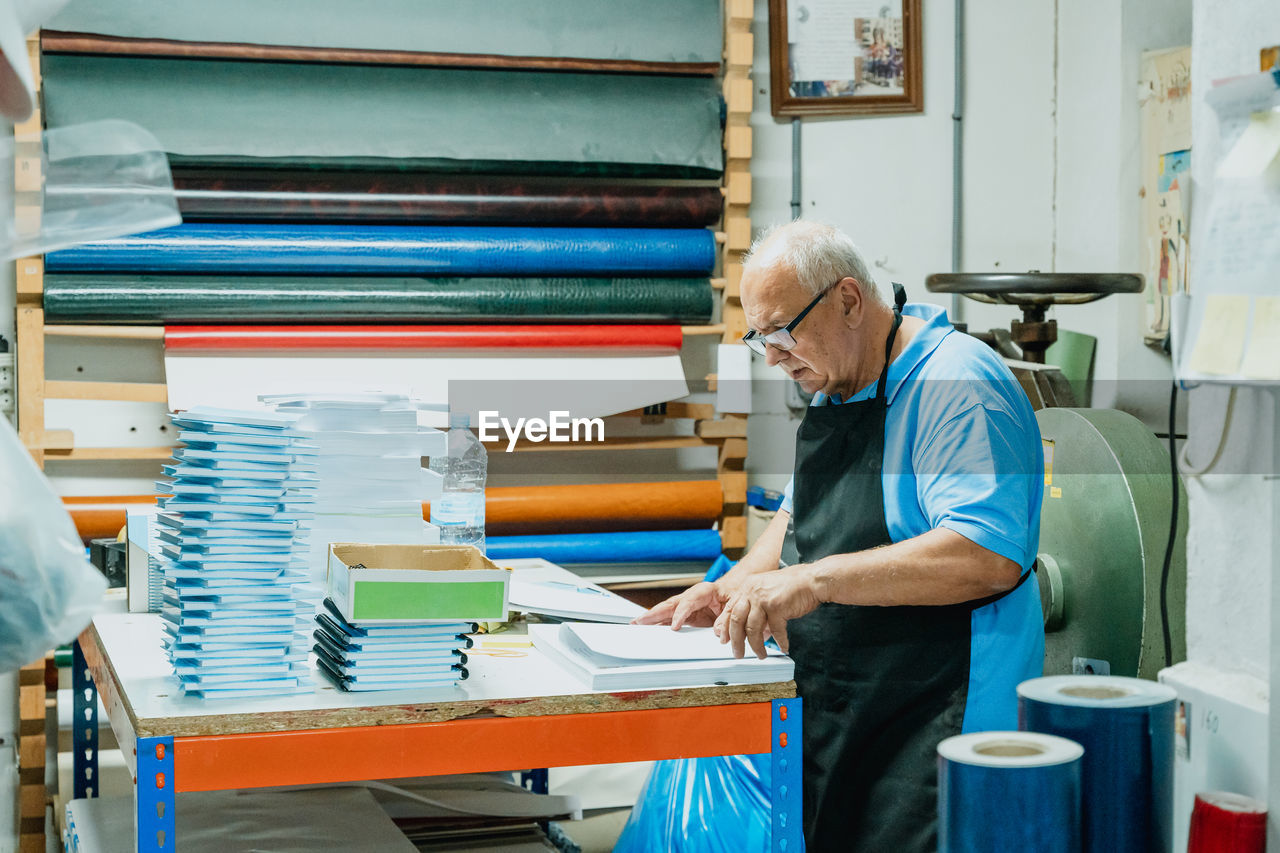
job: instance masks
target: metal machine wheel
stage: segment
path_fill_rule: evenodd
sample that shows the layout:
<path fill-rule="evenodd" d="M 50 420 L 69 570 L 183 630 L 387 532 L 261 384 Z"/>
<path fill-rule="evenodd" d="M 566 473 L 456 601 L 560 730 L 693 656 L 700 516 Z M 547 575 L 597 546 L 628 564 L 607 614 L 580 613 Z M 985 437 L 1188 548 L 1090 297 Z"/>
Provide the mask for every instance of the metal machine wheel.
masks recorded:
<path fill-rule="evenodd" d="M 1045 675 L 1108 670 L 1112 674 L 1153 678 L 1162 667 L 1185 659 L 1186 497 L 1182 492 L 1178 528 L 1168 584 L 1168 605 L 1173 661 L 1164 661 L 1160 599 L 1160 581 L 1169 528 L 1172 498 L 1168 454 L 1161 442 L 1139 420 L 1118 410 L 1047 408 L 1036 412 L 1044 443 L 1046 474 L 1037 576 L 1046 623 Z"/>

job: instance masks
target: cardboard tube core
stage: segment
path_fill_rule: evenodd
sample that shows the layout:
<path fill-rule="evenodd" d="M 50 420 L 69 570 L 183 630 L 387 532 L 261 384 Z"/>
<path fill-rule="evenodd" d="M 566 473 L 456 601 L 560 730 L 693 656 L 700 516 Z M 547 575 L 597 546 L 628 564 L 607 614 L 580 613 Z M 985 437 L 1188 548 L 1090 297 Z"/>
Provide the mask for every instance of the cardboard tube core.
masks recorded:
<path fill-rule="evenodd" d="M 1114 687 L 1071 686 L 1062 688 L 1059 692 L 1065 695 L 1074 697 L 1103 700 L 1123 698 L 1132 694 L 1132 690 Z"/>
<path fill-rule="evenodd" d="M 1023 742 L 1001 740 L 984 743 L 975 746 L 974 751 L 980 755 L 998 757 L 1026 757 L 1043 754 L 1046 750 L 1039 744 Z"/>

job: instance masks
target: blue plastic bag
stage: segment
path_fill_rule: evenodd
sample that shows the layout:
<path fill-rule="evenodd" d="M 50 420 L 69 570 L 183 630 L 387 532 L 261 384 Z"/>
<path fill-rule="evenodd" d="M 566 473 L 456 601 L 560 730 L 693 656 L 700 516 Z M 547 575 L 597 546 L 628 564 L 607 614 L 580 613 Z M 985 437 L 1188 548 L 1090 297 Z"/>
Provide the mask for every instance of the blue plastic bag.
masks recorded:
<path fill-rule="evenodd" d="M 613 853 L 647 853 L 660 850 L 672 853 L 752 853 L 767 850 L 771 832 L 771 755 L 759 754 L 659 761 L 651 771 Z M 705 580 L 713 582 L 735 565 L 721 554 L 705 575 Z"/>
<path fill-rule="evenodd" d="M 658 761 L 653 767 L 613 853 L 651 853 L 656 850 L 674 853 L 752 853 L 768 849 L 771 830 L 771 758 L 769 754 Z"/>

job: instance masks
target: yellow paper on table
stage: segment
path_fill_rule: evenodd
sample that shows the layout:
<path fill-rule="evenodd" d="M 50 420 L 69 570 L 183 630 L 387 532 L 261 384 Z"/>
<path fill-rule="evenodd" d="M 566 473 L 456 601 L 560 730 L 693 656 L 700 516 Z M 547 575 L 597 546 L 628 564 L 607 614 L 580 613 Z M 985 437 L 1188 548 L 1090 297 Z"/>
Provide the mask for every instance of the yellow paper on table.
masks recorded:
<path fill-rule="evenodd" d="M 1280 297 L 1259 297 L 1254 303 L 1253 321 L 1248 348 L 1245 353 L 1240 371 L 1243 376 L 1256 379 L 1280 380 Z"/>
<path fill-rule="evenodd" d="M 1249 296 L 1213 294 L 1206 297 L 1202 323 L 1191 355 L 1190 370 L 1197 373 L 1217 375 L 1231 375 L 1236 373 L 1240 366 L 1249 314 Z"/>

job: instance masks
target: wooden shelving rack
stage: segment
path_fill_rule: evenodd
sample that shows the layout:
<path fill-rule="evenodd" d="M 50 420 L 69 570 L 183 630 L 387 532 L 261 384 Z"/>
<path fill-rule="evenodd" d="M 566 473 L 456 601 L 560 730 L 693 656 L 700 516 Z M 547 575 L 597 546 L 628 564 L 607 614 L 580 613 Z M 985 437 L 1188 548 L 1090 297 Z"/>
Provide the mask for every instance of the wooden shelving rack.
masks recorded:
<path fill-rule="evenodd" d="M 45 401 L 54 399 L 167 402 L 167 386 L 163 383 L 51 380 L 45 376 L 45 348 L 51 338 L 153 340 L 162 345 L 164 328 L 96 325 L 45 325 L 42 303 L 44 266 L 42 256 L 17 260 L 17 323 L 18 433 L 40 467 L 49 461 L 154 461 L 157 466 L 171 455 L 173 447 L 81 447 L 70 429 L 48 429 L 45 418 Z M 723 182 L 724 210 L 717 238 L 719 248 L 718 275 L 712 280 L 721 297 L 720 323 L 684 328 L 686 336 L 719 336 L 724 343 L 738 342 L 746 329 L 739 294 L 743 255 L 751 243 L 750 221 L 752 131 L 750 125 L 752 107 L 753 7 L 751 0 L 728 0 L 725 9 L 723 92 L 727 110 L 724 137 L 725 167 Z M 684 418 L 693 420 L 692 435 L 647 437 L 629 436 L 577 447 L 608 451 L 713 446 L 717 449 L 717 476 L 724 490 L 724 512 L 719 522 L 724 550 L 734 558 L 746 547 L 746 493 L 747 415 L 720 414 L 709 404 L 670 403 L 638 413 L 644 421 Z M 17 128 L 19 189 L 33 190 L 34 205 L 22 206 L 23 198 L 19 193 L 18 219 L 39 217 L 39 205 L 42 121 L 39 112 Z M 38 36 L 27 40 L 38 89 L 40 77 L 40 42 Z M 520 450 L 559 450 L 564 446 L 543 444 L 516 447 Z M 714 375 L 707 382 L 714 389 Z"/>

